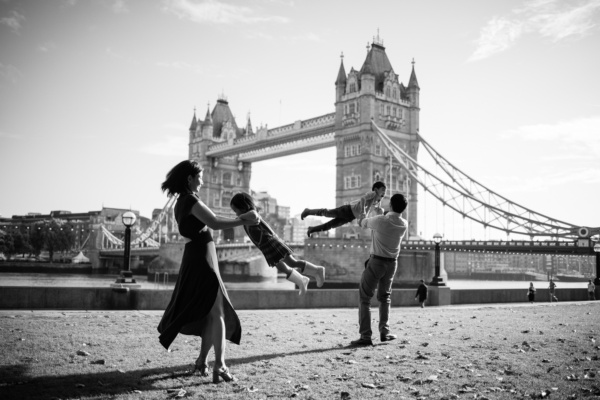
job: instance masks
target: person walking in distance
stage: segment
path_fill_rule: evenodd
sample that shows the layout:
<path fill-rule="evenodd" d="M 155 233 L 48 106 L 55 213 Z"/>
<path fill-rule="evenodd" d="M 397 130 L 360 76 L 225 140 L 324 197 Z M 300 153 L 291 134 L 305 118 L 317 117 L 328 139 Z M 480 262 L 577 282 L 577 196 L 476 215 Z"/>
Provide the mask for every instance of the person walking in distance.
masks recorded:
<path fill-rule="evenodd" d="M 400 216 L 407 206 L 407 202 L 403 194 L 395 194 L 390 198 L 389 210 L 388 214 L 367 218 L 365 214 L 360 216 L 358 222 L 361 227 L 371 229 L 372 237 L 370 252 L 370 257 L 362 274 L 359 289 L 359 330 L 360 338 L 351 342 L 351 346 L 365 346 L 372 345 L 371 315 L 370 302 L 376 289 L 379 303 L 379 330 L 381 343 L 396 339 L 396 335 L 390 333 L 389 322 L 389 315 L 391 302 L 392 284 L 397 267 L 397 261 L 400 251 L 401 241 L 407 230 L 408 222 Z"/>
<path fill-rule="evenodd" d="M 221 379 L 227 382 L 236 380 L 225 364 L 225 353 L 226 339 L 239 345 L 241 337 L 241 324 L 236 312 L 231 303 L 220 275 L 215 245 L 209 228 L 216 230 L 245 225 L 256 225 L 259 221 L 256 217 L 243 215 L 235 219 L 216 216 L 200 199 L 198 193 L 203 183 L 203 170 L 196 161 L 184 160 L 171 169 L 161 187 L 170 196 L 178 196 L 174 211 L 179 231 L 186 241 L 184 248 L 179 274 L 169 303 L 157 328 L 160 334 L 159 341 L 167 350 L 178 334 L 201 336 L 201 348 L 195 366 L 202 376 L 209 376 L 209 368 L 207 364 L 208 353 L 214 346 L 215 358 L 213 373 L 213 383 L 218 383 Z"/>
<path fill-rule="evenodd" d="M 424 308 L 426 300 L 427 300 L 428 290 L 427 286 L 425 284 L 424 280 L 420 280 L 420 284 L 417 289 L 415 300 L 417 300 L 420 304 L 421 308 Z"/>
<path fill-rule="evenodd" d="M 372 191 L 367 193 L 358 200 L 346 205 L 333 209 L 310 209 L 306 208 L 301 214 L 301 219 L 303 220 L 310 215 L 323 216 L 333 219 L 323 224 L 309 227 L 306 235 L 310 238 L 312 233 L 330 230 L 351 222 L 359 216 L 364 214 L 368 217 L 372 207 L 379 214 L 384 213 L 380 206 L 381 201 L 387 191 L 384 182 L 378 181 L 372 185 Z"/>
<path fill-rule="evenodd" d="M 530 285 L 527 292 L 527 295 L 529 302 L 533 304 L 535 300 L 535 296 L 536 290 L 533 284 L 533 282 L 530 282 Z"/>
<path fill-rule="evenodd" d="M 558 302 L 558 298 L 555 295 L 556 284 L 555 283 L 552 278 L 551 280 L 550 278 L 549 284 L 549 288 L 550 302 L 556 301 L 557 302 Z"/>
<path fill-rule="evenodd" d="M 588 299 L 591 300 L 596 300 L 595 295 L 595 285 L 592 281 L 591 278 L 588 282 L 587 288 L 588 292 Z"/>

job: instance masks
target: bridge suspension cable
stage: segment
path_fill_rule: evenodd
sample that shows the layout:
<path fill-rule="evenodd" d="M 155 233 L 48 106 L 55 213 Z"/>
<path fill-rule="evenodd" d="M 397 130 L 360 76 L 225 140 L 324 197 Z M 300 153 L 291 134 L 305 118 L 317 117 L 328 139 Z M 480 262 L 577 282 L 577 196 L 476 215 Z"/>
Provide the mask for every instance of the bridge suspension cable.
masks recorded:
<path fill-rule="evenodd" d="M 159 214 L 154 218 L 149 226 L 131 242 L 131 246 L 140 246 L 143 242 L 149 247 L 159 247 L 160 243 L 150 237 L 158 229 L 162 220 L 173 207 L 178 196 L 171 196 Z M 100 225 L 102 234 L 107 241 L 117 248 L 120 248 L 124 246 L 124 242 L 109 231 L 104 225 Z"/>
<path fill-rule="evenodd" d="M 504 232 L 528 236 L 532 239 L 536 237 L 543 237 L 573 239 L 578 235 L 579 226 L 549 217 L 515 203 L 482 185 L 454 166 L 418 134 L 419 141 L 448 178 L 445 180 L 427 170 L 409 155 L 372 121 L 372 125 L 386 147 L 403 169 L 422 186 L 425 191 L 430 193 L 445 206 L 449 207 L 464 217 L 481 224 L 486 228 L 493 228 Z"/>

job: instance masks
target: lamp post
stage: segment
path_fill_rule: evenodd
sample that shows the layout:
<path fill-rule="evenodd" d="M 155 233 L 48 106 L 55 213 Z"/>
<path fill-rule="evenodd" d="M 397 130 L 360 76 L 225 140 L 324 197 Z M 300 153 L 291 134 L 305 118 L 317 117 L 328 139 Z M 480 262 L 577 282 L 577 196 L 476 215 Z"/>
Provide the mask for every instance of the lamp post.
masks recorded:
<path fill-rule="evenodd" d="M 136 216 L 132 211 L 128 211 L 122 214 L 122 222 L 125 227 L 124 250 L 123 268 L 120 276 L 112 286 L 115 287 L 140 287 L 142 286 L 137 284 L 130 269 L 130 257 L 131 235 L 131 227 L 135 224 Z"/>
<path fill-rule="evenodd" d="M 599 239 L 594 246 L 593 249 L 596 254 L 596 279 L 595 277 L 594 283 L 596 286 L 600 285 L 600 237 L 599 235 Z"/>
<path fill-rule="evenodd" d="M 440 244 L 442 240 L 442 235 L 438 233 L 434 233 L 433 239 L 435 244 L 435 275 L 430 283 L 431 286 L 445 286 L 445 283 L 440 275 Z"/>

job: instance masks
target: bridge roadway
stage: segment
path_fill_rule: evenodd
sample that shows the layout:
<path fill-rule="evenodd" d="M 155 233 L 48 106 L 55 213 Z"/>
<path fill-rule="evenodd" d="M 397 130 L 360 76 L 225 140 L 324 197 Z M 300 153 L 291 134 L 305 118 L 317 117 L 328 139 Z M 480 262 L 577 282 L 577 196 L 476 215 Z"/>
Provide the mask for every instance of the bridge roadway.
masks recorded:
<path fill-rule="evenodd" d="M 444 241 L 440 243 L 440 250 L 444 252 L 479 252 L 502 253 L 547 254 L 580 255 L 595 255 L 594 251 L 592 246 L 579 245 L 576 241 L 509 241 L 489 240 L 485 241 L 475 240 L 466 241 Z M 435 245 L 434 241 L 412 240 L 402 242 L 402 250 L 435 251 Z M 153 247 L 132 248 L 130 255 L 149 257 L 159 255 L 159 248 Z M 101 249 L 100 258 L 112 258 L 123 257 L 123 249 Z M 250 244 L 244 243 L 234 243 L 230 244 L 217 244 L 217 250 L 248 248 Z M 333 247 L 359 245 L 350 240 L 340 240 L 339 244 L 313 244 L 314 246 Z M 304 248 L 304 243 L 290 243 L 290 247 L 300 249 Z"/>

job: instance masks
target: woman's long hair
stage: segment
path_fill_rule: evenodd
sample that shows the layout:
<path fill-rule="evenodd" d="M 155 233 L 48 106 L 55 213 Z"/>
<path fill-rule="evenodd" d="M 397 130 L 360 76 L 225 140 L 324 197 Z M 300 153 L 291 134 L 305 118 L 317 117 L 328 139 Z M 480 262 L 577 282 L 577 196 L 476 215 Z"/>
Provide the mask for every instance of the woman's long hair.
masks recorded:
<path fill-rule="evenodd" d="M 188 176 L 194 177 L 204 170 L 199 165 L 196 161 L 186 160 L 179 163 L 168 172 L 166 176 L 166 180 L 162 183 L 161 188 L 164 193 L 166 191 L 168 196 L 172 196 L 176 194 L 189 193 Z"/>
<path fill-rule="evenodd" d="M 234 195 L 230 201 L 230 205 L 235 207 L 243 213 L 247 212 L 251 210 L 257 210 L 257 208 L 252 197 L 248 194 L 244 192 L 239 192 Z"/>

